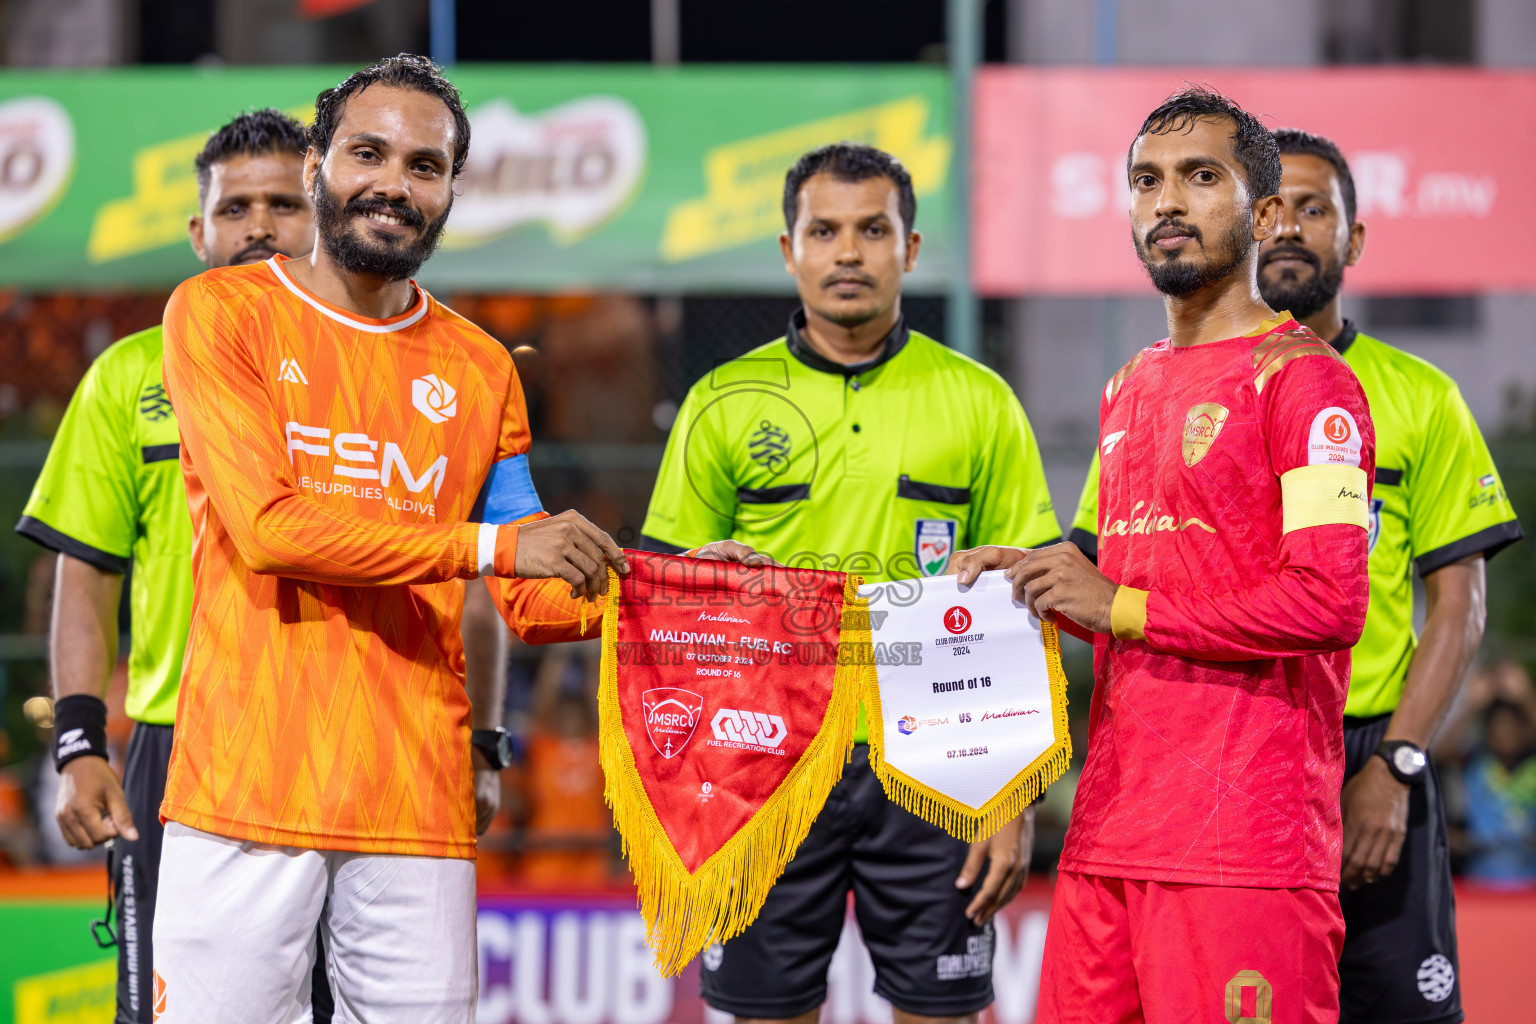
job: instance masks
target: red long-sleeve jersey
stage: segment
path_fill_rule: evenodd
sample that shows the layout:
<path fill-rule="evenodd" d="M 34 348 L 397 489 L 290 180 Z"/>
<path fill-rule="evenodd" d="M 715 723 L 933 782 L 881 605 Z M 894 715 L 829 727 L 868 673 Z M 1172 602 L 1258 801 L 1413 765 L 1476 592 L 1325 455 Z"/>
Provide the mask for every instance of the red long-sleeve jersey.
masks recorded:
<path fill-rule="evenodd" d="M 1363 391 L 1342 359 L 1286 313 L 1249 335 L 1194 347 L 1175 347 L 1165 340 L 1142 351 L 1110 382 L 1101 399 L 1099 566 L 1118 585 L 1110 634 L 1095 637 L 1095 689 L 1090 710 L 1090 743 L 1061 863 L 1063 870 L 1156 881 L 1237 886 L 1337 889 L 1341 841 L 1342 711 L 1349 679 L 1350 648 L 1360 636 L 1367 608 L 1367 509 L 1375 440 Z"/>

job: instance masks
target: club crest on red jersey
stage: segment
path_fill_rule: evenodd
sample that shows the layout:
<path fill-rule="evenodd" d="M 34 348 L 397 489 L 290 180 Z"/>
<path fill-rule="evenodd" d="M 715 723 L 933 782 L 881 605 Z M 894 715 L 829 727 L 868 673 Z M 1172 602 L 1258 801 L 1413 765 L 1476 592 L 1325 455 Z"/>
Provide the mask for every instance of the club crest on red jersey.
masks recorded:
<path fill-rule="evenodd" d="M 670 687 L 646 690 L 642 693 L 643 719 L 647 734 L 658 752 L 669 759 L 679 754 L 693 736 L 702 714 L 705 700 L 699 695 L 683 689 Z"/>
<path fill-rule="evenodd" d="M 1203 459 L 1219 436 L 1229 411 L 1224 406 L 1214 403 L 1200 403 L 1190 408 L 1187 413 L 1182 436 L 1182 454 L 1187 467 L 1193 467 Z"/>

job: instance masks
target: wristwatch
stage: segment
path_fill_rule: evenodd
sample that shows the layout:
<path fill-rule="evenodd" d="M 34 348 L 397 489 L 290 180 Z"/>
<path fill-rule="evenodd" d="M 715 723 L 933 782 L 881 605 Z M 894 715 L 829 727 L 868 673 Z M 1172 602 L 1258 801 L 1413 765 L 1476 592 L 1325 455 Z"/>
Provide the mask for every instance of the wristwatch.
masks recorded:
<path fill-rule="evenodd" d="M 512 737 L 505 729 L 499 727 L 495 729 L 471 730 L 471 746 L 479 751 L 493 769 L 499 771 L 512 765 L 514 751 Z"/>
<path fill-rule="evenodd" d="M 1374 753 L 1383 758 L 1393 776 L 1401 783 L 1411 786 L 1422 785 L 1428 761 L 1423 750 L 1414 743 L 1404 740 L 1386 740 L 1381 743 Z"/>

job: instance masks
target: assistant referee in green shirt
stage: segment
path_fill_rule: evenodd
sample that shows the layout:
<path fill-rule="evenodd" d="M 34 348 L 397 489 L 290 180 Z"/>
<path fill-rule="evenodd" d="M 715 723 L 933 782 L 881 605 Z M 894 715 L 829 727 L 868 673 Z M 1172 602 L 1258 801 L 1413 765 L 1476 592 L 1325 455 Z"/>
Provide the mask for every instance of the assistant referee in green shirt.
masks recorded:
<path fill-rule="evenodd" d="M 802 302 L 783 337 L 719 366 L 692 387 L 672 429 L 643 531 L 643 547 L 675 553 L 728 537 L 772 555 L 785 564 L 856 573 L 873 582 L 942 575 L 954 550 L 986 544 L 1040 546 L 1060 539 L 1037 447 L 1016 396 L 998 374 L 908 328 L 901 315 L 900 283 L 917 261 L 922 238 L 913 228 L 916 203 L 909 174 L 894 157 L 868 146 L 840 143 L 805 154 L 786 176 L 781 250 Z M 969 847 L 886 799 L 862 743 L 810 832 L 746 933 L 704 953 L 701 988 L 708 1004 L 743 1019 L 797 1019 L 810 1024 L 825 998 L 827 969 L 841 933 L 849 891 L 876 970 L 875 990 L 894 1005 L 897 1024 L 973 1016 L 991 1002 L 992 917 L 1023 883 L 1032 836 L 1027 814 L 986 842 Z M 874 601 L 872 626 L 882 618 Z"/>

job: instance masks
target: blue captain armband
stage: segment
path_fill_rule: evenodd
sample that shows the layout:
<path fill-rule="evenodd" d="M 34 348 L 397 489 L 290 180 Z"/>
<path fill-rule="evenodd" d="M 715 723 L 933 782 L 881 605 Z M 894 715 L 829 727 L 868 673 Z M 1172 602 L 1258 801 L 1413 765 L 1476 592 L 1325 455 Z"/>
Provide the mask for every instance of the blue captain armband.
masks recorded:
<path fill-rule="evenodd" d="M 477 503 L 479 513 L 477 520 L 482 523 L 503 524 L 511 523 L 543 511 L 542 505 L 531 477 L 527 454 L 521 454 L 496 462 L 488 475 Z"/>

